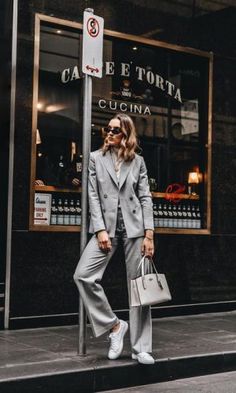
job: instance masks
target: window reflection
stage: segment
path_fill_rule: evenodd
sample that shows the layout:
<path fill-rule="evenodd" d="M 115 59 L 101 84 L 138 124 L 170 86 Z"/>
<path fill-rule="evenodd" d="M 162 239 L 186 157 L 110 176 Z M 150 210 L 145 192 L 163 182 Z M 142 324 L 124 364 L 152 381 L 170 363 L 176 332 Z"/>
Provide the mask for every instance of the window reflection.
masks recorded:
<path fill-rule="evenodd" d="M 80 76 L 75 73 L 78 65 L 80 50 L 80 43 L 79 34 L 74 31 L 58 29 L 42 24 L 40 35 L 39 90 L 38 102 L 37 106 L 38 112 L 38 135 L 40 135 L 40 143 L 37 143 L 36 185 L 41 185 L 59 187 L 78 187 L 81 183 L 81 156 L 82 152 L 81 113 L 81 83 Z M 70 73 L 62 70 L 75 70 Z"/>

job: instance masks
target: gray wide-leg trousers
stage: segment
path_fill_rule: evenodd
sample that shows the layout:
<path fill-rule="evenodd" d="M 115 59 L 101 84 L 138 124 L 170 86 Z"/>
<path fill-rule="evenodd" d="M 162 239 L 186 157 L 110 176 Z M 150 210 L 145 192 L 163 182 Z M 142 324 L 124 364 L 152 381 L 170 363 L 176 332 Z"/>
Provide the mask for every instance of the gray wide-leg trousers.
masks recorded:
<path fill-rule="evenodd" d="M 78 288 L 84 304 L 95 338 L 110 330 L 119 320 L 112 310 L 100 282 L 102 278 L 109 261 L 114 253 L 117 247 L 119 239 L 122 240 L 124 249 L 126 266 L 129 301 L 130 299 L 130 280 L 137 277 L 137 268 L 141 258 L 141 248 L 143 237 L 133 238 L 127 238 L 126 232 L 124 226 L 121 212 L 119 210 L 117 220 L 117 227 L 116 236 L 111 239 L 112 245 L 112 250 L 107 254 L 99 248 L 97 239 L 95 234 L 90 240 L 83 252 L 76 269 L 74 276 L 74 280 Z M 130 321 L 130 339 L 133 353 L 148 352 L 152 352 L 152 335 L 151 312 L 149 305 L 144 307 L 130 307 L 129 313 Z"/>

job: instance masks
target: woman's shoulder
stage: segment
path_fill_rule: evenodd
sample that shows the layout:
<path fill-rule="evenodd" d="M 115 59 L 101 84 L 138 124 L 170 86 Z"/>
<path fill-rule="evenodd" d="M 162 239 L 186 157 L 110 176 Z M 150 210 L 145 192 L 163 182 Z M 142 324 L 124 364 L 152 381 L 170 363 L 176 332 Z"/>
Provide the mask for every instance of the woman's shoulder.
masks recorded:
<path fill-rule="evenodd" d="M 96 159 L 97 157 L 101 157 L 103 156 L 103 152 L 101 148 L 99 149 L 98 149 L 92 152 L 90 152 L 90 158 Z M 141 154 L 135 153 L 134 160 L 136 160 L 136 161 L 141 163 L 143 160 L 144 162 L 144 160 L 143 156 L 139 155 Z"/>
<path fill-rule="evenodd" d="M 90 152 L 90 158 L 92 158 L 96 159 L 97 157 L 102 155 L 102 149 L 98 149 L 92 152 Z"/>
<path fill-rule="evenodd" d="M 138 162 L 142 162 L 144 160 L 143 156 L 142 156 L 139 154 L 135 153 L 135 157 L 134 157 Z"/>

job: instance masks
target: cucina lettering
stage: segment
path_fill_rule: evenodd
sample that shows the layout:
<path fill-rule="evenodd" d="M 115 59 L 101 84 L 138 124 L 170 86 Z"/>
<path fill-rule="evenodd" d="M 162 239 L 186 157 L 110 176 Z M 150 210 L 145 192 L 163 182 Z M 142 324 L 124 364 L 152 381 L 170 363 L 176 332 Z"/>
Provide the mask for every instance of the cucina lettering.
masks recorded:
<path fill-rule="evenodd" d="M 135 113 L 146 115 L 151 115 L 151 112 L 149 107 L 144 105 L 135 104 L 123 102 L 114 101 L 110 100 L 100 99 L 98 103 L 99 108 L 104 109 L 109 109 L 113 111 L 117 111 Z"/>

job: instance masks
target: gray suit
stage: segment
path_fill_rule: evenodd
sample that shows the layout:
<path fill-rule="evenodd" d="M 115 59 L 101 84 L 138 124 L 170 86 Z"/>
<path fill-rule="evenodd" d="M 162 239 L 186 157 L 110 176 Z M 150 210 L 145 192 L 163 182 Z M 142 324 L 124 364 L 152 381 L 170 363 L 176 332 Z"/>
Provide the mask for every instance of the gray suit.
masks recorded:
<path fill-rule="evenodd" d="M 119 184 L 118 182 L 110 152 L 103 156 L 101 150 L 91 153 L 89 167 L 89 199 L 91 216 L 90 225 L 90 232 L 94 233 L 101 230 L 107 230 L 112 243 L 112 252 L 106 253 L 99 248 L 95 233 L 84 250 L 76 269 L 74 279 L 84 303 L 95 338 L 110 330 L 118 320 L 110 306 L 100 282 L 107 265 L 117 247 L 120 238 L 123 243 L 126 264 L 128 291 L 130 301 L 130 280 L 137 276 L 137 267 L 141 257 L 141 248 L 145 229 L 153 229 L 153 215 L 152 202 L 145 163 L 141 156 L 136 155 L 132 162 L 123 162 L 121 166 Z M 130 334 L 132 350 L 136 353 L 152 351 L 152 332 L 150 307 L 130 307 Z M 118 210 L 118 202 L 120 202 L 120 207 Z"/>
<path fill-rule="evenodd" d="M 143 158 L 136 154 L 134 159 L 130 162 L 124 162 L 121 166 L 119 185 L 113 163 L 109 150 L 103 157 L 101 149 L 91 153 L 89 168 L 89 190 L 88 188 L 91 217 L 89 232 L 93 233 L 105 229 L 108 231 L 110 237 L 114 237 L 116 222 L 118 202 L 119 197 L 123 216 L 128 238 L 140 237 L 144 235 L 144 229 L 154 229 L 153 218 L 152 199 L 149 187 L 146 167 Z"/>

